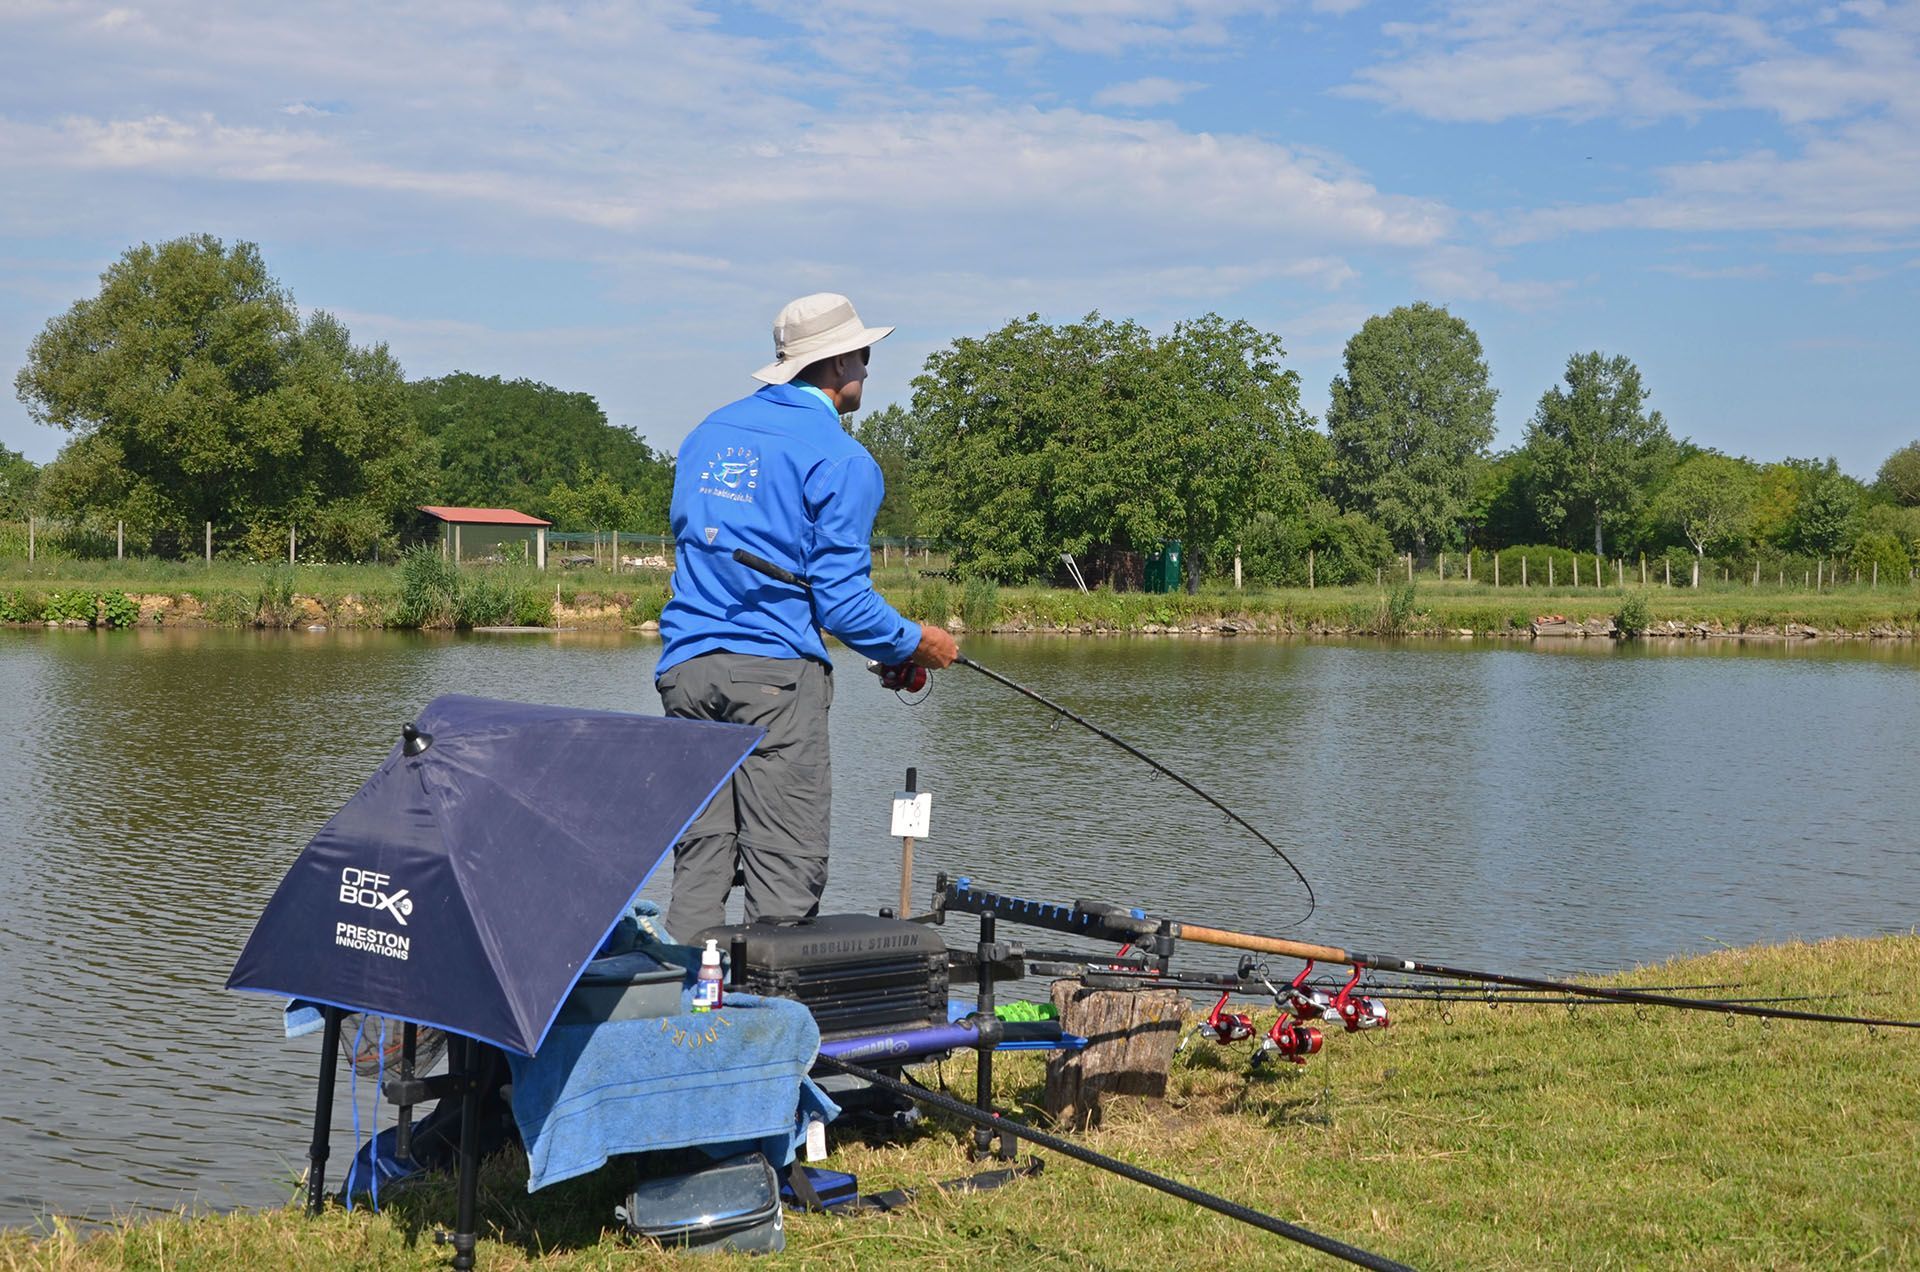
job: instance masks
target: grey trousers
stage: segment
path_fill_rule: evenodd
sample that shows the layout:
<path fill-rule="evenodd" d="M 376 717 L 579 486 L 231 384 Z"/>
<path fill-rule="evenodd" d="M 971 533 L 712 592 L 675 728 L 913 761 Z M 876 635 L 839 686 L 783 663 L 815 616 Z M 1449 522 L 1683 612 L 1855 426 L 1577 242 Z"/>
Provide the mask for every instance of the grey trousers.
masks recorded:
<path fill-rule="evenodd" d="M 690 941 L 698 931 L 724 922 L 726 901 L 737 871 L 745 874 L 746 922 L 763 916 L 814 915 L 826 883 L 831 794 L 828 712 L 833 698 L 830 669 L 810 659 L 780 659 L 714 651 L 674 665 L 655 682 L 669 716 L 750 724 L 766 729 L 766 735 L 675 846 L 674 878 L 666 925 L 676 940 Z"/>

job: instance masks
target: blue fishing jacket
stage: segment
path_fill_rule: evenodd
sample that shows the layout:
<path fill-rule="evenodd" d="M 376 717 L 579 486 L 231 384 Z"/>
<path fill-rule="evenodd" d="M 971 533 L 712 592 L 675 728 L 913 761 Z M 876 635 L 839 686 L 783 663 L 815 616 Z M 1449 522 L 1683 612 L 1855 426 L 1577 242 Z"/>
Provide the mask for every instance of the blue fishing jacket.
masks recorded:
<path fill-rule="evenodd" d="M 655 676 L 689 658 L 714 651 L 828 662 L 821 627 L 864 656 L 888 663 L 904 662 L 919 645 L 920 627 L 901 616 L 871 588 L 870 537 L 885 485 L 878 464 L 846 430 L 825 395 L 800 385 L 770 385 L 713 413 L 690 433 L 679 451 L 670 513 L 677 555 L 671 597 L 659 619 L 665 645 Z M 742 547 L 810 581 L 812 594 L 776 581 L 735 562 L 731 552 Z"/>

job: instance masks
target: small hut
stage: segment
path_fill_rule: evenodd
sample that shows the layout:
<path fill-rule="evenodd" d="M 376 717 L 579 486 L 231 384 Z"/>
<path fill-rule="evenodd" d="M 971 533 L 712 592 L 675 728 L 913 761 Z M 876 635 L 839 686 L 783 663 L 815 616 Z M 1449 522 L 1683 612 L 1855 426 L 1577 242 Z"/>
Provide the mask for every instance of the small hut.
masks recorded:
<path fill-rule="evenodd" d="M 544 571 L 546 567 L 548 530 L 553 523 L 510 509 L 433 506 L 420 506 L 419 510 L 439 523 L 442 555 L 457 562 L 503 563 L 517 558 L 531 562 Z"/>

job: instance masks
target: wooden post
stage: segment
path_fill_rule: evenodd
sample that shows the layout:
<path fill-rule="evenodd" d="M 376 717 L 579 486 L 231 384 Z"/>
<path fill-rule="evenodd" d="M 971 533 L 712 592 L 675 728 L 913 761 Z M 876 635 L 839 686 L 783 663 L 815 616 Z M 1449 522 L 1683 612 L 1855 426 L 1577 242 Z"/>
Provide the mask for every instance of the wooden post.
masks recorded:
<path fill-rule="evenodd" d="M 1663 558 L 1664 586 L 1671 589 L 1671 581 L 1670 560 Z"/>
<path fill-rule="evenodd" d="M 1529 587 L 1528 577 L 1529 558 L 1522 556 L 1522 588 Z"/>
<path fill-rule="evenodd" d="M 297 535 L 295 526 L 290 523 L 289 532 L 289 544 L 288 562 L 291 566 L 296 563 Z"/>
<path fill-rule="evenodd" d="M 1603 560 L 1601 554 L 1595 553 L 1594 586 L 1596 590 L 1603 587 Z"/>
<path fill-rule="evenodd" d="M 1308 559 L 1308 585 L 1310 590 L 1314 590 L 1315 586 L 1315 560 L 1314 549 L 1310 547 Z M 1377 583 L 1378 581 L 1378 569 L 1377 571 Z"/>
<path fill-rule="evenodd" d="M 1616 587 L 1621 590 L 1624 590 L 1624 560 L 1616 558 Z"/>
<path fill-rule="evenodd" d="M 211 521 L 206 521 L 205 526 L 205 563 L 210 567 L 212 562 L 213 538 Z"/>
<path fill-rule="evenodd" d="M 1757 590 L 1760 585 L 1760 565 L 1757 557 L 1755 562 L 1753 582 L 1752 586 Z"/>
<path fill-rule="evenodd" d="M 28 518 L 29 538 L 29 545 L 28 560 L 31 564 L 35 559 L 36 553 L 36 519 L 31 513 Z"/>
<path fill-rule="evenodd" d="M 1877 559 L 1875 559 L 1872 565 L 1872 577 L 1870 586 L 1872 590 L 1877 590 L 1877 578 L 1878 570 Z"/>
<path fill-rule="evenodd" d="M 544 572 L 547 567 L 547 527 L 542 526 L 536 528 L 537 565 L 540 570 Z"/>
<path fill-rule="evenodd" d="M 611 531 L 611 563 L 613 572 L 617 574 L 621 568 L 621 562 L 619 546 L 619 533 L 617 527 Z"/>
<path fill-rule="evenodd" d="M 457 566 L 461 559 L 461 526 L 456 522 L 453 527 L 453 563 Z"/>
<path fill-rule="evenodd" d="M 1382 568 L 1376 565 L 1376 585 L 1377 587 L 1382 585 Z"/>
<path fill-rule="evenodd" d="M 1241 545 L 1236 544 L 1234 560 L 1234 584 L 1235 590 L 1241 590 L 1243 585 Z"/>
<path fill-rule="evenodd" d="M 1050 1053 L 1043 1105 L 1056 1122 L 1079 1131 L 1100 1124 L 1106 1097 L 1124 1095 L 1164 1098 L 1172 1057 L 1180 1036 L 1187 1004 L 1184 995 L 1170 989 L 1090 990 L 1077 981 L 1055 981 L 1050 995 L 1059 1015 L 1062 1030 L 1090 1040 L 1083 1050 Z"/>
<path fill-rule="evenodd" d="M 1549 575 L 1548 586 L 1551 590 L 1554 586 L 1555 563 L 1550 554 L 1549 559 Z"/>
<path fill-rule="evenodd" d="M 120 519 L 117 523 L 116 538 L 117 542 L 116 555 L 116 560 L 124 560 L 124 521 Z"/>
<path fill-rule="evenodd" d="M 1645 557 L 1643 551 L 1639 556 L 1639 561 L 1640 583 L 1643 588 L 1647 585 L 1647 578 Z"/>
<path fill-rule="evenodd" d="M 1576 591 L 1579 585 L 1578 578 L 1578 574 L 1579 558 L 1577 553 L 1571 555 L 1570 560 L 1572 571 L 1572 581 L 1571 585 Z"/>
<path fill-rule="evenodd" d="M 1444 570 L 1444 553 L 1443 551 L 1438 554 L 1437 563 L 1437 574 L 1438 580 L 1444 582 L 1445 575 Z"/>
<path fill-rule="evenodd" d="M 1410 552 L 1406 554 L 1406 576 L 1409 583 L 1413 582 L 1413 575 L 1414 567 L 1413 554 Z"/>
<path fill-rule="evenodd" d="M 1818 558 L 1816 564 L 1814 587 L 1816 591 L 1822 590 L 1823 584 L 1822 573 L 1824 569 L 1824 558 Z"/>
<path fill-rule="evenodd" d="M 1466 561 L 1466 569 L 1465 578 L 1468 583 L 1472 583 L 1473 555 L 1473 550 L 1470 548 L 1467 554 Z"/>
<path fill-rule="evenodd" d="M 1500 557 L 1497 551 L 1493 555 L 1493 567 L 1494 571 L 1493 584 L 1497 591 L 1500 585 Z"/>

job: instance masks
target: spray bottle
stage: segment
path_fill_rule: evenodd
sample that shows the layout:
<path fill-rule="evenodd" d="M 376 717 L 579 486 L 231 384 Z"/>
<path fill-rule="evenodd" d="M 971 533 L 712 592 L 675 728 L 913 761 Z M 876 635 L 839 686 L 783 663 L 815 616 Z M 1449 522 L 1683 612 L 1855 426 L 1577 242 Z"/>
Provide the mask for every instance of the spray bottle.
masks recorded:
<path fill-rule="evenodd" d="M 718 1009 L 722 1004 L 722 975 L 721 956 L 715 939 L 708 939 L 703 950 L 692 999 L 692 1011 L 703 1012 Z"/>

